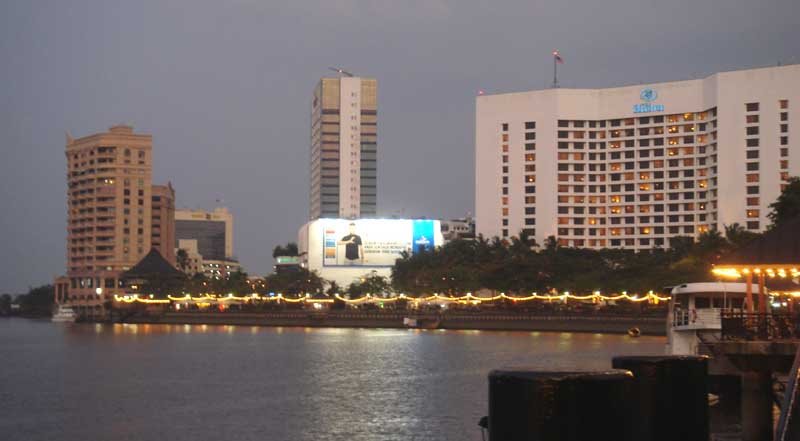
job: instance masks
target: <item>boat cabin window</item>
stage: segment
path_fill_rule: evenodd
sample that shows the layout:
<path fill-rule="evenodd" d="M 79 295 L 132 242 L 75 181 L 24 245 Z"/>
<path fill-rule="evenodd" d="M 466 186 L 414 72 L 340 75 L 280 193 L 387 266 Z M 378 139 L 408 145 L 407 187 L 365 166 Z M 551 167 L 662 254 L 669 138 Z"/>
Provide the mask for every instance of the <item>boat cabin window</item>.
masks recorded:
<path fill-rule="evenodd" d="M 709 308 L 711 307 L 710 298 L 708 297 L 695 297 L 695 308 L 698 309 L 704 309 Z"/>

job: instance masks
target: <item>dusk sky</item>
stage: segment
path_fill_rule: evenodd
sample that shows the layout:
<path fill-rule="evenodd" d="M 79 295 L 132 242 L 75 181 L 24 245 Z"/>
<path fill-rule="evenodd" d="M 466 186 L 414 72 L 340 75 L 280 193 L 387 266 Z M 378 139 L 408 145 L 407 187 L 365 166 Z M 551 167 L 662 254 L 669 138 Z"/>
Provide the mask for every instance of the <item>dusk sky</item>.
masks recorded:
<path fill-rule="evenodd" d="M 547 1 L 349 0 L 292 1 L 232 0 L 82 1 L 3 0 L 0 4 L 0 138 L 2 145 L 0 200 L 2 208 L 0 292 L 20 292 L 65 273 L 66 203 L 65 131 L 79 138 L 123 122 L 154 136 L 154 183 L 173 182 L 179 207 L 213 209 L 218 199 L 235 214 L 235 253 L 250 274 L 264 275 L 272 269 L 272 247 L 297 239 L 297 230 L 308 218 L 309 121 L 311 93 L 320 77 L 330 75 L 329 65 L 378 79 L 378 214 L 436 218 L 460 217 L 474 210 L 474 101 L 478 89 L 491 93 L 546 88 L 552 80 L 552 49 L 559 49 L 565 61 L 559 76 L 562 87 L 600 87 L 695 78 L 726 70 L 800 62 L 800 0 Z"/>

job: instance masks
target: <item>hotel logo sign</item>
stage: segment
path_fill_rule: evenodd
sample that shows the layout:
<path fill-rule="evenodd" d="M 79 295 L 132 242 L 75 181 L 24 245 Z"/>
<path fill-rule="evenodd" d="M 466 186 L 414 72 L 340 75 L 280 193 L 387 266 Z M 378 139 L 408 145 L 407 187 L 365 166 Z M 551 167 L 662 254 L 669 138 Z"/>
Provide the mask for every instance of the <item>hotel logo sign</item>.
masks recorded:
<path fill-rule="evenodd" d="M 657 99 L 658 95 L 654 89 L 648 88 L 644 88 L 640 93 L 640 99 L 644 102 L 639 104 L 635 104 L 633 107 L 633 113 L 640 113 L 663 112 L 665 109 L 663 104 L 658 104 L 652 103 Z"/>

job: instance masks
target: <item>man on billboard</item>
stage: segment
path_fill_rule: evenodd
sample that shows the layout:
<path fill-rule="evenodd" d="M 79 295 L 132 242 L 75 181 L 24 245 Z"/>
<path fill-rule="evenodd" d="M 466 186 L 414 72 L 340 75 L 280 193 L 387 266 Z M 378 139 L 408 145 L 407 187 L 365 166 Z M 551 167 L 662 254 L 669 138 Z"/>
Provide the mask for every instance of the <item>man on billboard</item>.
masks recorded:
<path fill-rule="evenodd" d="M 349 233 L 339 241 L 339 245 L 345 245 L 345 262 L 352 265 L 357 263 L 362 264 L 364 263 L 364 258 L 362 240 L 360 236 L 355 233 L 355 223 L 349 223 Z"/>

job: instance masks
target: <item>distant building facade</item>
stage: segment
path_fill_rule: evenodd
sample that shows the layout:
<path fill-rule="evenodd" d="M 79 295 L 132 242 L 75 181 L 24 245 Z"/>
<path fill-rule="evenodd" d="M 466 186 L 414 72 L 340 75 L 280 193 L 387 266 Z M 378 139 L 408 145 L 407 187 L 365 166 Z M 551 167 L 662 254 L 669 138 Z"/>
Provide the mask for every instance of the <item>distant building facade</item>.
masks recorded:
<path fill-rule="evenodd" d="M 645 249 L 668 246 L 671 236 L 695 236 L 735 223 L 757 233 L 768 227 L 769 205 L 777 198 L 790 176 L 800 175 L 800 144 L 796 135 L 800 122 L 800 64 L 718 73 L 702 79 L 600 89 L 553 89 L 480 96 L 476 100 L 476 228 L 478 234 L 508 238 L 524 230 L 541 245 L 548 236 L 556 236 L 560 245 L 572 247 Z"/>
<path fill-rule="evenodd" d="M 186 239 L 193 239 L 197 241 L 198 253 L 208 260 L 219 260 L 232 259 L 234 254 L 233 247 L 233 215 L 225 208 L 216 208 L 212 211 L 180 209 L 175 211 L 175 247 L 179 246 L 178 241 Z"/>
<path fill-rule="evenodd" d="M 69 304 L 83 314 L 101 313 L 105 302 L 111 299 L 114 293 L 121 292 L 120 274 L 132 267 L 149 252 L 153 242 L 152 219 L 152 135 L 135 133 L 132 126 L 117 125 L 104 132 L 75 139 L 67 135 L 65 152 L 67 169 L 67 275 L 55 279 L 56 301 Z M 159 229 L 163 229 L 169 217 L 159 217 Z"/>
<path fill-rule="evenodd" d="M 327 217 L 353 219 L 365 217 L 375 217 L 377 210 L 377 83 L 375 79 L 344 76 L 340 78 L 322 78 L 314 90 L 311 109 L 310 201 L 310 220 Z"/>
<path fill-rule="evenodd" d="M 475 221 L 470 217 L 466 217 L 461 219 L 441 220 L 441 230 L 445 241 L 448 241 L 460 239 L 475 239 Z"/>
<path fill-rule="evenodd" d="M 202 273 L 208 278 L 225 278 L 231 273 L 241 271 L 241 266 L 234 256 L 233 241 L 233 215 L 225 208 L 217 208 L 212 211 L 179 209 L 175 213 L 175 249 L 185 249 L 191 262 L 185 270 L 188 274 Z"/>
<path fill-rule="evenodd" d="M 175 255 L 174 251 L 175 235 L 175 191 L 169 182 L 166 186 L 162 185 L 156 185 L 152 186 L 152 203 L 151 232 L 151 246 L 159 251 L 162 256 L 171 264 L 175 267 Z"/>

